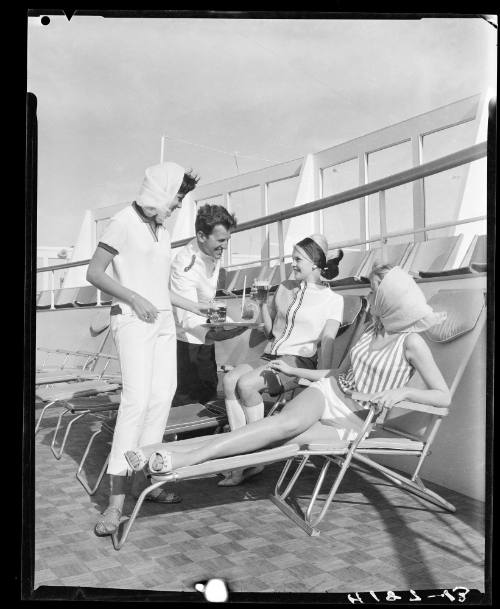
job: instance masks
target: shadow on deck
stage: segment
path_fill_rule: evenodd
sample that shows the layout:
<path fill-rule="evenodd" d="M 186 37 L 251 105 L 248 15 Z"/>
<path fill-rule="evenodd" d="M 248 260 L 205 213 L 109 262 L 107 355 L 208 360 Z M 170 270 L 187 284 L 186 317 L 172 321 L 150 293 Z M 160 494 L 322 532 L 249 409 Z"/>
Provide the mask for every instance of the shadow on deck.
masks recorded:
<path fill-rule="evenodd" d="M 48 416 L 36 438 L 35 557 L 35 586 L 60 586 L 192 592 L 194 583 L 216 577 L 223 578 L 233 592 L 338 592 L 398 590 L 426 590 L 459 586 L 484 591 L 484 504 L 449 490 L 429 485 L 457 506 L 457 513 L 451 514 L 395 487 L 379 476 L 360 468 L 352 469 L 342 483 L 337 501 L 332 505 L 321 526 L 321 536 L 312 538 L 291 522 L 267 499 L 282 467 L 279 463 L 268 466 L 262 474 L 237 487 L 217 487 L 218 476 L 178 483 L 176 490 L 184 499 L 177 505 L 145 504 L 123 549 L 115 552 L 109 538 L 97 538 L 92 531 L 95 520 L 106 505 L 108 488 L 107 475 L 95 497 L 89 497 L 74 476 L 90 434 L 90 425 L 96 420 L 89 417 L 76 424 L 61 461 L 55 461 L 49 448 L 55 419 Z M 104 438 L 96 441 L 93 457 L 88 460 L 86 474 L 93 479 L 104 460 L 108 444 Z M 310 466 L 299 489 L 298 505 L 313 487 L 315 465 Z M 125 515 L 133 509 L 133 501 L 125 504 Z"/>

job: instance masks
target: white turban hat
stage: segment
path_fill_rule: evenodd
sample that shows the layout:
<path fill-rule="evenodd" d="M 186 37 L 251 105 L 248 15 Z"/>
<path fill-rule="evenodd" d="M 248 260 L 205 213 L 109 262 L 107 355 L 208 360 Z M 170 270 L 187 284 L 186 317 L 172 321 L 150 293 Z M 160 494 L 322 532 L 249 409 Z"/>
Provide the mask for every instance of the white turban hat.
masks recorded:
<path fill-rule="evenodd" d="M 156 209 L 161 212 L 165 212 L 177 194 L 182 183 L 185 171 L 185 169 L 176 163 L 172 162 L 165 162 L 146 169 L 144 179 L 137 198 L 137 203 L 142 207 L 151 207 Z"/>

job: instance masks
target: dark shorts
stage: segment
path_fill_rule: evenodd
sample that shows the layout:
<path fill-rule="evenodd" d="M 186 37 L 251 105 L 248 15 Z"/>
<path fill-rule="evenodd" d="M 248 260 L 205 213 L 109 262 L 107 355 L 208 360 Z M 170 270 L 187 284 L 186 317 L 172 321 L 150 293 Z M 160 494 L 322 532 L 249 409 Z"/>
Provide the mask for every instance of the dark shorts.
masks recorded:
<path fill-rule="evenodd" d="M 268 369 L 262 373 L 266 383 L 266 387 L 271 395 L 276 395 L 284 391 L 288 391 L 297 387 L 298 378 L 294 376 L 290 376 L 280 372 Z M 293 355 L 282 355 L 276 356 L 268 354 L 263 354 L 259 359 L 248 363 L 254 369 L 264 365 L 268 362 L 275 359 L 280 359 L 294 367 L 300 368 L 315 369 L 317 365 L 317 355 L 311 358 Z"/>

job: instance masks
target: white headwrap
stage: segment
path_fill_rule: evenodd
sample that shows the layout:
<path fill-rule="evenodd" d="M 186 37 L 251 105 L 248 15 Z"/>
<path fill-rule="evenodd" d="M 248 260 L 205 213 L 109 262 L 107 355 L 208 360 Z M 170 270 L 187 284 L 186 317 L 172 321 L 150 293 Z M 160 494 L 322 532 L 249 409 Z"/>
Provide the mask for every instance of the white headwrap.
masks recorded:
<path fill-rule="evenodd" d="M 185 169 L 176 163 L 172 162 L 166 162 L 161 164 L 150 167 L 146 169 L 144 179 L 137 198 L 137 204 L 143 207 L 150 207 L 155 208 L 161 212 L 165 212 L 172 201 L 178 192 L 183 180 Z"/>
<path fill-rule="evenodd" d="M 396 265 L 383 278 L 376 291 L 375 299 L 371 311 L 372 315 L 375 319 L 375 325 L 378 330 L 381 323 L 387 332 L 422 332 L 446 319 L 446 313 L 434 311 L 427 303 L 424 294 L 411 276 Z"/>

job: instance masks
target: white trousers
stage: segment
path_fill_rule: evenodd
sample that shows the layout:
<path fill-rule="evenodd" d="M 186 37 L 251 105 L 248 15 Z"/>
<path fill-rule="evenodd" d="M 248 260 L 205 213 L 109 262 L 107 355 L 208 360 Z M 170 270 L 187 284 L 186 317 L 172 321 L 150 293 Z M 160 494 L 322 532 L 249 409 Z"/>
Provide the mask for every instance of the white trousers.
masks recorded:
<path fill-rule="evenodd" d="M 121 314 L 111 316 L 111 329 L 120 362 L 122 378 L 122 391 L 107 473 L 114 475 L 125 475 L 131 471 L 124 457 L 124 452 L 137 447 L 161 442 L 162 440 L 177 382 L 176 365 L 176 335 L 174 319 L 171 311 L 159 312 L 157 320 L 153 323 L 147 323 L 141 320 L 134 314 Z"/>

